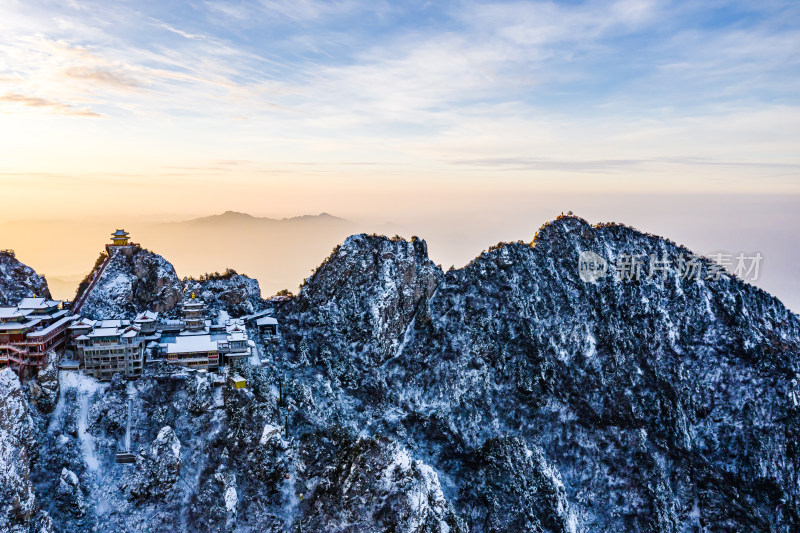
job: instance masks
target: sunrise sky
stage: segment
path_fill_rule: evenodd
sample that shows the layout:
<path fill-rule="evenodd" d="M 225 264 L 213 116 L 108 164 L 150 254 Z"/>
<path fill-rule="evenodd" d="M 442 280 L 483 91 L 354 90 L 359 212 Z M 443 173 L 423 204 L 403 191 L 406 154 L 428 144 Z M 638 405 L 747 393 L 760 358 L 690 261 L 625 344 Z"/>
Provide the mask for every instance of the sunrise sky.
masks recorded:
<path fill-rule="evenodd" d="M 503 217 L 515 212 L 506 240 L 535 232 L 536 225 L 578 204 L 592 215 L 644 226 L 671 237 L 692 239 L 683 200 L 698 197 L 691 224 L 703 225 L 703 204 L 739 223 L 743 216 L 755 231 L 741 243 L 716 220 L 699 246 L 710 250 L 718 241 L 752 250 L 785 223 L 795 224 L 800 206 L 800 6 L 796 1 L 696 1 L 432 2 L 364 0 L 160 1 L 1 1 L 0 14 L 0 222 L 85 218 L 109 225 L 135 218 L 174 220 L 235 210 L 273 218 L 326 211 L 352 220 L 406 224 L 426 219 L 431 234 L 475 233 L 477 224 L 494 228 L 490 238 L 502 237 Z M 782 248 L 798 249 L 797 231 L 783 228 Z M 676 209 L 648 225 L 646 204 L 668 212 L 672 201 Z M 777 284 L 770 289 L 792 299 L 799 285 Z M 775 262 L 786 272 L 796 271 L 794 252 Z M 743 202 L 759 206 L 745 216 L 725 207 Z M 476 252 L 492 243 L 466 241 Z M 537 209 L 521 223 L 528 202 Z"/>

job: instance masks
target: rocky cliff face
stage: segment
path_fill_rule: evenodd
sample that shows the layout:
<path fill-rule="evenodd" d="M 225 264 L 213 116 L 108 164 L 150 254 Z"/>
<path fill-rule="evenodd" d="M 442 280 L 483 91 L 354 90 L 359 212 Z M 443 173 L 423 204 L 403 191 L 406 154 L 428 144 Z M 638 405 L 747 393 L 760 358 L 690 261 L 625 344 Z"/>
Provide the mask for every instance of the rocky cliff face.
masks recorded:
<path fill-rule="evenodd" d="M 28 382 L 29 398 L 41 413 L 47 414 L 51 413 L 55 408 L 59 394 L 59 382 L 58 367 L 59 355 L 55 350 L 51 350 L 46 353 L 43 368 L 38 371 L 37 375 Z"/>
<path fill-rule="evenodd" d="M 249 277 L 231 270 L 221 274 L 207 274 L 196 280 L 191 278 L 184 280 L 184 292 L 194 291 L 197 297 L 202 299 L 207 305 L 209 310 L 215 312 L 223 311 L 232 317 L 238 317 L 260 311 L 264 306 L 258 280 Z"/>
<path fill-rule="evenodd" d="M 0 251 L 0 306 L 13 306 L 26 297 L 43 297 L 50 298 L 50 293 L 45 278 L 37 273 L 30 267 L 23 264 L 10 251 Z"/>
<path fill-rule="evenodd" d="M 548 531 L 797 531 L 800 463 L 800 321 L 773 297 L 734 278 L 706 279 L 712 265 L 699 261 L 700 279 L 684 278 L 672 265 L 656 276 L 627 279 L 615 270 L 593 282 L 582 280 L 577 269 L 580 252 L 591 251 L 615 266 L 631 254 L 654 255 L 674 266 L 688 251 L 670 242 L 618 225 L 591 226 L 577 217 L 563 217 L 543 227 L 532 244 L 500 244 L 461 269 L 444 273 L 429 261 L 424 242 L 352 236 L 306 281 L 300 295 L 279 305 L 282 338 L 259 367 L 243 361 L 235 370 L 247 379 L 248 388 L 213 387 L 206 374 L 153 366 L 141 380 L 102 385 L 71 372 L 62 372 L 59 401 L 38 444 L 39 455 L 30 477 L 57 530 L 141 531 L 145 530 L 491 532 Z M 124 442 L 129 411 L 134 465 L 116 465 L 113 454 Z"/>
<path fill-rule="evenodd" d="M 341 447 L 328 460 L 311 462 L 307 473 L 320 480 L 304 504 L 302 526 L 311 531 L 343 532 L 350 531 L 374 532 L 389 531 L 420 531 L 443 533 L 459 529 L 462 524 L 445 498 L 436 471 L 422 461 L 413 459 L 409 452 L 387 438 L 361 438 L 340 443 Z"/>
<path fill-rule="evenodd" d="M 322 338 L 336 332 L 342 341 L 349 339 L 358 344 L 348 351 L 352 364 L 372 366 L 398 354 L 407 328 L 419 311 L 423 313 L 442 276 L 441 269 L 427 257 L 427 243 L 414 237 L 410 242 L 360 234 L 349 237 L 306 281 L 299 296 L 292 307 L 293 316 L 298 322 L 292 326 L 313 344 L 325 344 Z"/>
<path fill-rule="evenodd" d="M 17 376 L 9 369 L 2 369 L 0 373 L 0 530 L 16 533 L 32 531 L 53 532 L 53 525 L 47 512 L 43 510 L 37 497 L 31 479 L 31 462 L 36 459 L 39 449 L 37 429 Z"/>
<path fill-rule="evenodd" d="M 420 300 L 406 299 L 391 316 L 407 328 L 374 328 L 375 322 L 359 318 L 379 300 L 369 293 L 375 282 L 372 270 L 351 269 L 347 282 L 331 283 L 314 276 L 298 298 L 282 310 L 288 353 L 301 354 L 328 377 L 335 400 L 328 405 L 336 415 L 410 443 L 410 452 L 452 476 L 445 492 L 470 529 L 510 531 L 533 520 L 495 510 L 530 508 L 531 477 L 545 479 L 551 470 L 564 486 L 563 505 L 543 504 L 537 518 L 542 527 L 553 530 L 573 528 L 596 531 L 652 530 L 668 531 L 715 526 L 737 530 L 788 531 L 798 526 L 798 475 L 796 382 L 800 349 L 800 322 L 780 302 L 760 290 L 733 278 L 708 279 L 710 264 L 701 260 L 701 279 L 684 279 L 673 266 L 663 275 L 627 280 L 615 272 L 591 284 L 579 278 L 579 252 L 591 250 L 615 265 L 626 255 L 653 255 L 675 266 L 689 251 L 666 241 L 617 224 L 594 227 L 575 217 L 564 217 L 543 227 L 532 244 L 504 244 L 480 256 L 465 268 L 446 273 L 421 307 Z M 480 495 L 471 482 L 490 442 L 511 434 L 530 450 L 542 450 L 544 463 L 526 474 L 520 462 L 506 461 L 505 485 L 484 484 Z M 418 261 L 400 261 L 377 252 L 388 240 L 359 248 L 364 261 L 378 257 L 378 268 L 410 269 Z M 300 372 L 312 398 L 327 396 L 304 371 Z M 329 295 L 311 303 L 310 294 Z M 342 287 L 366 287 L 342 294 Z M 337 322 L 327 309 L 337 307 Z"/>
<path fill-rule="evenodd" d="M 80 313 L 91 318 L 132 318 L 136 314 L 148 309 L 160 312 L 170 312 L 181 299 L 181 283 L 172 265 L 161 256 L 137 246 L 121 248 L 112 248 L 110 256 L 106 263 L 100 261 L 88 279 L 99 277 L 95 283 L 89 285 Z"/>

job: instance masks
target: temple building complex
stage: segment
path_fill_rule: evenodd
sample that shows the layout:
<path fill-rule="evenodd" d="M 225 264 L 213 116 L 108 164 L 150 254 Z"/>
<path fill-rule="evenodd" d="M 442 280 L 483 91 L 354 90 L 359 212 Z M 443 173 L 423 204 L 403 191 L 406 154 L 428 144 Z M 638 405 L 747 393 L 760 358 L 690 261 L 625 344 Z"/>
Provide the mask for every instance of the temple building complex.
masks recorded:
<path fill-rule="evenodd" d="M 48 351 L 62 348 L 67 339 L 67 328 L 75 318 L 66 310 L 61 309 L 61 301 L 33 297 L 22 299 L 18 305 L 9 307 L 0 307 L 0 368 L 10 367 L 21 379 L 25 379 L 37 373 L 44 365 L 44 356 Z"/>
<path fill-rule="evenodd" d="M 100 276 L 97 272 L 81 298 L 68 309 L 63 309 L 62 302 L 43 298 L 25 298 L 16 306 L 0 307 L 0 368 L 10 367 L 23 379 L 35 375 L 44 365 L 45 356 L 49 350 L 56 350 L 61 359 L 58 366 L 63 369 L 79 369 L 98 380 L 109 381 L 116 373 L 127 379 L 134 379 L 142 375 L 147 363 L 161 361 L 194 369 L 214 370 L 240 359 L 249 358 L 260 351 L 247 328 L 252 326 L 252 334 L 263 342 L 271 342 L 278 338 L 278 322 L 265 311 L 239 318 L 230 318 L 223 311 L 214 323 L 209 317 L 206 303 L 192 292 L 180 304 L 180 318 L 147 310 L 136 315 L 133 319 L 92 319 L 80 316 L 81 304 Z M 118 230 L 112 234 L 112 243 L 106 246 L 110 256 L 112 250 L 127 250 L 134 246 L 125 230 Z M 108 261 L 99 268 L 104 269 Z"/>
<path fill-rule="evenodd" d="M 255 343 L 250 339 L 243 319 L 227 319 L 224 324 L 213 324 L 206 317 L 206 304 L 201 300 L 196 298 L 193 291 L 190 297 L 184 300 L 182 307 L 184 330 L 174 336 L 163 336 L 158 346 L 158 352 L 164 355 L 167 362 L 178 364 L 192 368 L 207 369 L 216 369 L 235 360 L 250 357 L 255 349 Z"/>

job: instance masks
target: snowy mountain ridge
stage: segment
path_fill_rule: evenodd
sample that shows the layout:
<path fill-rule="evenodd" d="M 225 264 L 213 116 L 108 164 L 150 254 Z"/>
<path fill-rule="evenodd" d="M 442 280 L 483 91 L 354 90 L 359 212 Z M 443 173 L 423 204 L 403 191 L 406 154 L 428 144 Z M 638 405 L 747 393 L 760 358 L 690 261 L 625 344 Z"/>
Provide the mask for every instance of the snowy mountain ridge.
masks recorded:
<path fill-rule="evenodd" d="M 240 362 L 234 370 L 246 379 L 248 388 L 214 387 L 207 374 L 156 364 L 135 382 L 116 379 L 103 386 L 72 371 L 62 371 L 59 398 L 52 415 L 29 403 L 38 454 L 28 466 L 41 521 L 60 531 L 317 531 L 332 532 L 705 531 L 797 531 L 800 469 L 800 320 L 773 297 L 732 277 L 707 277 L 713 264 L 700 260 L 701 277 L 688 280 L 671 265 L 663 276 L 626 279 L 614 272 L 591 283 L 580 278 L 580 252 L 590 251 L 612 263 L 630 254 L 656 255 L 674 265 L 690 251 L 666 240 L 619 225 L 593 225 L 567 215 L 543 226 L 532 243 L 501 243 L 462 268 L 444 272 L 429 260 L 425 242 L 364 235 L 350 236 L 305 282 L 299 295 L 276 305 L 282 338 L 264 349 L 263 366 Z M 114 455 L 123 441 L 130 408 L 134 465 L 115 464 Z M 36 519 L 5 515 L 26 532 Z M 13 451 L 33 445 L 26 440 L 5 440 Z M 27 487 L 24 474 L 8 486 Z"/>

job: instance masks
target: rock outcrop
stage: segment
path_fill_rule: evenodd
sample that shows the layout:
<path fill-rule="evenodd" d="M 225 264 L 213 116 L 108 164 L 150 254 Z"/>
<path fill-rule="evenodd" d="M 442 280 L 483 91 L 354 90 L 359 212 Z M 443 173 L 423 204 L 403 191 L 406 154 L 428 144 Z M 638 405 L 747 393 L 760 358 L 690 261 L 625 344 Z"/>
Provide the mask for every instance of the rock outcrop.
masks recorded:
<path fill-rule="evenodd" d="M 206 304 L 212 313 L 223 311 L 230 317 L 238 317 L 256 312 L 264 308 L 265 304 L 261 297 L 261 291 L 257 280 L 229 269 L 223 274 L 216 273 L 203 275 L 198 279 L 188 278 L 184 280 L 184 290 L 187 294 L 191 291 L 195 292 L 197 298 L 201 298 Z"/>
<path fill-rule="evenodd" d="M 530 450 L 524 440 L 517 437 L 496 437 L 488 440 L 475 455 L 474 460 L 466 470 L 461 499 L 470 504 L 469 521 L 473 526 L 473 530 L 502 531 L 547 531 L 574 533 L 577 529 L 577 517 L 570 510 L 565 488 L 557 469 L 547 461 L 544 451 L 535 445 Z"/>
<path fill-rule="evenodd" d="M 342 339 L 351 339 L 359 344 L 351 353 L 355 363 L 372 366 L 398 354 L 406 331 L 418 312 L 423 320 L 429 300 L 442 278 L 442 270 L 428 258 L 426 242 L 415 237 L 410 241 L 361 234 L 349 237 L 305 282 L 292 308 L 298 319 L 297 327 L 311 343 L 323 343 L 320 337 L 336 331 Z"/>
<path fill-rule="evenodd" d="M 153 500 L 162 500 L 172 493 L 174 485 L 178 481 L 180 472 L 183 464 L 181 454 L 181 444 L 173 429 L 166 425 L 159 432 L 147 451 L 141 451 L 136 458 L 136 468 L 132 475 L 132 480 L 128 485 L 128 489 L 132 497 L 140 501 Z"/>
<path fill-rule="evenodd" d="M 302 529 L 335 533 L 354 531 L 367 533 L 389 531 L 442 533 L 464 531 L 463 523 L 458 519 L 443 494 L 437 474 L 429 465 L 412 458 L 408 451 L 386 439 L 363 438 L 350 442 L 346 442 L 329 461 L 324 462 L 325 469 L 317 474 L 320 480 L 307 500 L 302 503 Z"/>
<path fill-rule="evenodd" d="M 37 273 L 30 267 L 20 262 L 11 251 L 3 250 L 0 253 L 0 306 L 13 306 L 19 303 L 24 297 L 51 297 L 45 278 Z"/>
<path fill-rule="evenodd" d="M 136 314 L 146 310 L 161 312 L 168 312 L 175 308 L 181 299 L 182 286 L 173 266 L 161 256 L 135 245 L 126 247 L 112 247 L 110 257 L 105 261 L 99 261 L 92 273 L 86 279 L 91 280 L 100 275 L 96 281 L 87 285 L 88 294 L 84 296 L 80 294 L 76 297 L 76 302 L 83 300 L 80 310 L 81 315 L 91 318 L 133 318 Z"/>
<path fill-rule="evenodd" d="M 37 373 L 36 377 L 29 382 L 30 396 L 32 401 L 42 413 L 49 414 L 54 410 L 59 394 L 58 363 L 58 355 L 54 350 L 50 350 L 45 356 L 45 363 L 43 368 Z"/>
<path fill-rule="evenodd" d="M 85 499 L 77 475 L 67 468 L 63 468 L 56 489 L 56 498 L 60 505 L 64 511 L 78 517 L 83 516 L 87 511 Z"/>

